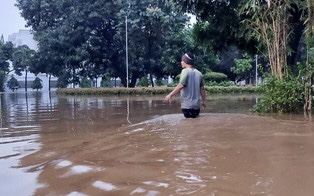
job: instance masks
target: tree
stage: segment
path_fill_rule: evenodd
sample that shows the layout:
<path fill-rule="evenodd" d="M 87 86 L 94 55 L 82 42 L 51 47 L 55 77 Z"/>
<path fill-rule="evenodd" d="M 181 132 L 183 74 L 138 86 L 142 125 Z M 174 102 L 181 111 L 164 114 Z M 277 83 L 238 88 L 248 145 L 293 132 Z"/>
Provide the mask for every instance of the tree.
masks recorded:
<path fill-rule="evenodd" d="M 231 71 L 237 75 L 236 81 L 235 81 L 236 83 L 241 80 L 243 79 L 247 80 L 250 76 L 250 72 L 251 72 L 253 67 L 252 65 L 253 59 L 246 56 L 244 58 L 240 59 L 235 59 L 235 62 L 236 66 L 231 68 Z"/>
<path fill-rule="evenodd" d="M 20 86 L 17 80 L 14 76 L 11 76 L 11 79 L 7 82 L 7 86 L 11 91 L 12 89 L 12 93 L 13 92 L 19 88 Z"/>
<path fill-rule="evenodd" d="M 167 43 L 163 49 L 163 55 L 162 59 L 163 71 L 169 75 L 173 80 L 180 73 L 182 69 L 180 64 L 182 55 L 187 52 L 192 52 L 195 56 L 194 62 L 194 66 L 203 73 L 210 71 L 214 71 L 219 62 L 218 57 L 212 50 L 211 48 L 203 45 L 198 44 L 195 40 L 195 38 L 192 32 L 193 28 L 189 27 L 185 27 L 184 29 L 167 37 Z"/>
<path fill-rule="evenodd" d="M 228 76 L 222 73 L 216 72 L 214 72 L 211 71 L 204 74 L 204 79 L 205 83 L 209 84 L 214 82 L 215 83 L 220 83 L 228 80 L 227 77 Z"/>
<path fill-rule="evenodd" d="M 80 87 L 83 88 L 90 88 L 91 86 L 91 82 L 87 77 L 83 77 L 80 82 Z"/>
<path fill-rule="evenodd" d="M 30 49 L 29 48 L 27 45 L 21 45 L 23 46 L 18 46 L 13 54 L 13 67 L 16 74 L 20 76 L 22 75 L 22 71 L 26 72 L 25 73 L 25 91 L 27 91 L 27 77 L 29 70 L 30 66 L 31 67 L 33 59 L 32 58 L 34 57 L 35 51 Z"/>
<path fill-rule="evenodd" d="M 77 1 L 73 1 L 61 0 L 57 1 L 39 0 L 28 0 L 30 1 L 17 0 L 17 5 L 22 10 L 22 15 L 26 20 L 28 25 L 32 27 L 35 32 L 35 37 L 39 44 L 39 48 L 36 66 L 34 66 L 32 72 L 39 73 L 37 72 L 52 74 L 62 78 L 62 84 L 73 83 L 74 86 L 79 83 L 80 77 L 86 77 L 92 80 L 103 76 L 108 73 L 113 77 L 119 77 L 125 87 L 128 82 L 130 87 L 135 86 L 137 80 L 143 76 L 149 75 L 153 87 L 153 77 L 161 78 L 169 74 L 165 72 L 164 66 L 167 58 L 161 59 L 168 54 L 163 51 L 169 49 L 168 45 L 171 40 L 173 35 L 184 29 L 188 18 L 184 13 L 179 12 L 176 4 L 169 0 L 160 0 L 156 1 L 150 0 L 141 1 L 137 0 L 121 1 L 104 1 L 100 0 L 92 1 L 87 0 Z M 128 33 L 129 55 L 129 73 L 131 80 L 126 82 L 125 54 L 126 52 L 125 42 L 126 28 L 125 17 L 128 16 L 127 23 L 129 27 Z M 172 50 L 177 50 L 177 48 L 172 48 Z M 183 52 L 179 52 L 181 57 Z"/>
<path fill-rule="evenodd" d="M 182 10 L 186 12 L 190 12 L 196 15 L 198 22 L 196 25 L 195 33 L 199 43 L 201 43 L 212 46 L 215 51 L 219 51 L 224 50 L 230 46 L 236 46 L 241 50 L 243 50 L 252 55 L 257 54 L 259 43 L 256 39 L 256 37 L 251 36 L 251 33 L 246 30 L 243 20 L 250 19 L 254 13 L 257 15 L 254 11 L 249 12 L 249 14 L 241 14 L 244 5 L 252 4 L 252 7 L 246 6 L 250 9 L 256 9 L 257 12 L 261 7 L 267 7 L 267 1 L 245 0 L 219 1 L 187 0 L 172 0 L 180 5 Z M 296 68 L 296 63 L 301 52 L 299 49 L 300 42 L 303 35 L 304 27 L 304 22 L 302 21 L 303 9 L 304 0 L 296 1 L 285 1 L 284 6 L 286 11 L 286 16 L 289 16 L 287 22 L 291 28 L 291 39 L 286 43 L 289 49 L 289 52 L 287 58 L 287 65 L 292 68 Z M 275 4 L 276 1 L 271 0 L 271 5 Z M 265 50 L 260 51 L 265 53 Z"/>
<path fill-rule="evenodd" d="M 37 90 L 38 92 L 38 90 L 43 88 L 42 84 L 42 80 L 38 77 L 36 77 L 32 84 L 32 88 Z"/>
<path fill-rule="evenodd" d="M 184 29 L 188 18 L 185 14 L 179 12 L 175 4 L 170 1 L 164 0 L 155 1 L 151 0 L 142 1 L 134 0 L 130 2 L 130 8 L 120 12 L 122 16 L 128 15 L 128 22 L 129 26 L 128 30 L 129 40 L 129 44 L 130 76 L 131 80 L 129 86 L 134 86 L 138 78 L 149 75 L 151 85 L 155 86 L 152 80 L 154 75 L 157 78 L 161 78 L 166 75 L 163 62 L 166 52 L 164 51 L 169 49 L 168 45 L 172 35 L 176 34 Z M 125 26 L 122 22 L 119 26 L 120 37 L 124 39 L 125 31 Z M 120 73 L 124 74 L 120 76 L 124 85 L 125 85 L 124 77 L 126 79 L 124 70 L 125 64 L 119 64 L 123 67 L 120 68 Z M 124 4 L 125 8 L 127 8 L 128 4 Z M 176 48 L 172 48 L 172 50 L 179 50 Z"/>
<path fill-rule="evenodd" d="M 13 48 L 13 44 L 10 42 L 8 42 L 4 43 L 3 39 L 0 43 L 0 92 L 4 92 L 5 90 L 4 86 L 5 84 L 6 77 L 10 70 L 9 69 L 9 60 L 12 60 Z"/>
<path fill-rule="evenodd" d="M 112 65 L 113 59 L 118 59 L 119 55 L 116 44 L 120 46 L 119 41 L 115 41 L 116 38 L 117 24 L 119 22 L 117 13 L 121 11 L 121 1 L 104 1 L 98 0 L 92 2 L 88 0 L 76 1 L 77 2 L 63 0 L 57 1 L 39 0 L 32 0 L 28 1 L 18 0 L 17 5 L 22 11 L 22 15 L 26 20 L 28 25 L 34 29 L 36 38 L 39 44 L 39 54 L 46 56 L 45 58 L 41 56 L 38 67 L 41 71 L 45 71 L 50 74 L 54 74 L 59 77 L 63 77 L 63 82 L 77 84 L 79 83 L 79 76 L 86 76 L 92 79 L 102 76 L 107 68 Z M 48 64 L 49 69 L 45 70 L 41 68 L 44 64 Z M 53 61 L 49 61 L 53 55 Z"/>
<path fill-rule="evenodd" d="M 258 3 L 254 0 L 248 0 L 244 6 L 242 11 L 244 15 L 251 16 L 251 18 L 243 21 L 247 26 L 250 33 L 259 41 L 264 45 L 261 46 L 266 48 L 271 69 L 271 74 L 276 77 L 282 80 L 285 67 L 286 69 L 287 63 L 288 47 L 289 37 L 292 33 L 291 28 L 289 24 L 289 9 L 292 5 L 293 1 L 287 1 L 283 4 L 281 0 L 275 0 L 269 1 L 268 6 L 264 3 Z"/>
<path fill-rule="evenodd" d="M 34 55 L 33 60 L 31 63 L 31 68 L 30 66 L 29 71 L 37 75 L 40 73 L 45 73 L 49 76 L 48 87 L 49 92 L 51 89 L 51 77 L 54 76 L 60 76 L 60 73 L 63 68 L 63 57 L 62 50 L 58 49 L 58 40 L 56 40 L 52 34 L 55 32 L 49 31 L 49 33 L 41 33 L 39 37 L 39 35 L 37 35 L 37 40 L 40 39 L 39 43 L 43 43 L 45 44 L 40 44 L 38 50 Z"/>
<path fill-rule="evenodd" d="M 229 46 L 236 45 L 241 49 L 245 49 L 250 53 L 256 53 L 256 43 L 254 39 L 250 39 L 250 37 L 243 33 L 243 26 L 241 23 L 241 18 L 238 13 L 241 6 L 242 0 L 223 1 L 219 1 L 187 0 L 172 0 L 181 6 L 181 10 L 185 12 L 190 12 L 196 16 L 197 20 L 194 31 L 195 36 L 199 44 L 210 46 L 215 51 L 219 51 L 227 49 Z"/>

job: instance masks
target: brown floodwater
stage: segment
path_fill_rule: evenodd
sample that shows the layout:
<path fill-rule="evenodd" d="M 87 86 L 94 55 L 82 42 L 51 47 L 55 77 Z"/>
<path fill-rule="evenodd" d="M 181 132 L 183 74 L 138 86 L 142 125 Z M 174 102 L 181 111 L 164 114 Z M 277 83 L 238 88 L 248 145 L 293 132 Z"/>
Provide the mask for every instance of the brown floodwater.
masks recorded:
<path fill-rule="evenodd" d="M 163 103 L 163 97 L 99 97 L 68 97 L 45 93 L 1 94 L 0 145 L 0 195 L 10 196 L 47 195 L 52 196 L 137 195 L 153 196 L 158 195 L 236 196 L 312 196 L 314 192 L 314 138 L 312 121 L 307 119 L 302 115 L 293 115 L 261 116 L 253 114 L 249 111 L 258 99 L 253 95 L 222 95 L 208 96 L 206 108 L 197 119 L 185 119 L 181 113 L 178 98 L 170 103 Z"/>

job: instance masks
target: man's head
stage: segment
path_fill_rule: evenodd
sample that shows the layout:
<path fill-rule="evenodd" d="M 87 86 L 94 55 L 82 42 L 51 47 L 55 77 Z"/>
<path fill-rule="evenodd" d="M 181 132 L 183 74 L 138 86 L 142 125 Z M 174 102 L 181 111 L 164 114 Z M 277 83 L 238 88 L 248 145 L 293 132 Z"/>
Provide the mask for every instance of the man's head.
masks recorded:
<path fill-rule="evenodd" d="M 181 65 L 184 69 L 186 66 L 193 66 L 194 55 L 190 53 L 186 53 L 182 56 L 181 61 Z"/>

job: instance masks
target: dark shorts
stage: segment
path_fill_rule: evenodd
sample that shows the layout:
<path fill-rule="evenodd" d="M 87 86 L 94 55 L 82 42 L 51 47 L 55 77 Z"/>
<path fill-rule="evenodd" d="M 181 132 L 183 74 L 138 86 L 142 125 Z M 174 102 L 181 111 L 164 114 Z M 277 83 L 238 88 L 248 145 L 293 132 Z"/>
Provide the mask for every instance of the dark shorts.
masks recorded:
<path fill-rule="evenodd" d="M 183 109 L 182 107 L 182 111 L 185 117 L 188 118 L 196 118 L 198 115 L 199 117 L 200 109 Z"/>

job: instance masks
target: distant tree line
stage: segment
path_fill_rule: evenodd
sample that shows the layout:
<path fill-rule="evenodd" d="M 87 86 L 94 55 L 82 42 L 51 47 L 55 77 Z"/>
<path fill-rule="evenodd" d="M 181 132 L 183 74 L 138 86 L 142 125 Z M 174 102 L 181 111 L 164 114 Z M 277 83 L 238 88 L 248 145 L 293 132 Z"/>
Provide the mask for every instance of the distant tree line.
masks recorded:
<path fill-rule="evenodd" d="M 104 80 L 108 77 L 120 78 L 123 85 L 135 86 L 138 79 L 149 76 L 150 85 L 154 86 L 153 78 L 161 79 L 167 76 L 175 77 L 180 71 L 179 63 L 181 55 L 186 51 L 201 52 L 199 67 L 203 67 L 208 69 L 213 57 L 206 48 L 196 46 L 190 36 L 191 30 L 188 26 L 189 17 L 184 13 L 180 12 L 177 5 L 171 1 L 160 0 L 156 1 L 150 0 L 140 1 L 136 0 L 122 1 L 104 1 L 100 0 L 92 1 L 86 0 L 78 1 L 60 0 L 56 1 L 40 0 L 21 1 L 16 2 L 28 24 L 33 29 L 35 38 L 38 42 L 39 49 L 34 55 L 33 63 L 30 69 L 33 73 L 44 73 L 59 77 L 58 87 L 65 87 L 69 84 L 77 85 L 81 83 L 83 78 L 90 80 L 100 78 Z M 126 22 L 128 26 L 128 37 L 129 81 L 126 81 Z"/>
<path fill-rule="evenodd" d="M 14 47 L 12 43 L 8 42 L 4 43 L 3 35 L 1 36 L 0 43 L 0 92 L 5 92 L 5 86 L 7 86 L 10 90 L 14 91 L 21 87 L 17 80 L 13 75 L 13 73 L 17 74 L 17 75 L 21 76 L 23 71 L 25 73 L 25 77 L 24 81 L 25 85 L 25 90 L 26 92 L 28 87 L 27 84 L 27 73 L 33 70 L 34 60 L 35 51 L 30 49 L 29 47 L 25 45 Z M 42 82 L 40 78 L 36 77 L 33 83 L 32 88 L 38 90 L 42 88 Z M 10 79 L 7 81 L 7 75 L 12 74 Z M 10 71 L 10 63 L 8 62 L 12 62 L 12 67 Z"/>

